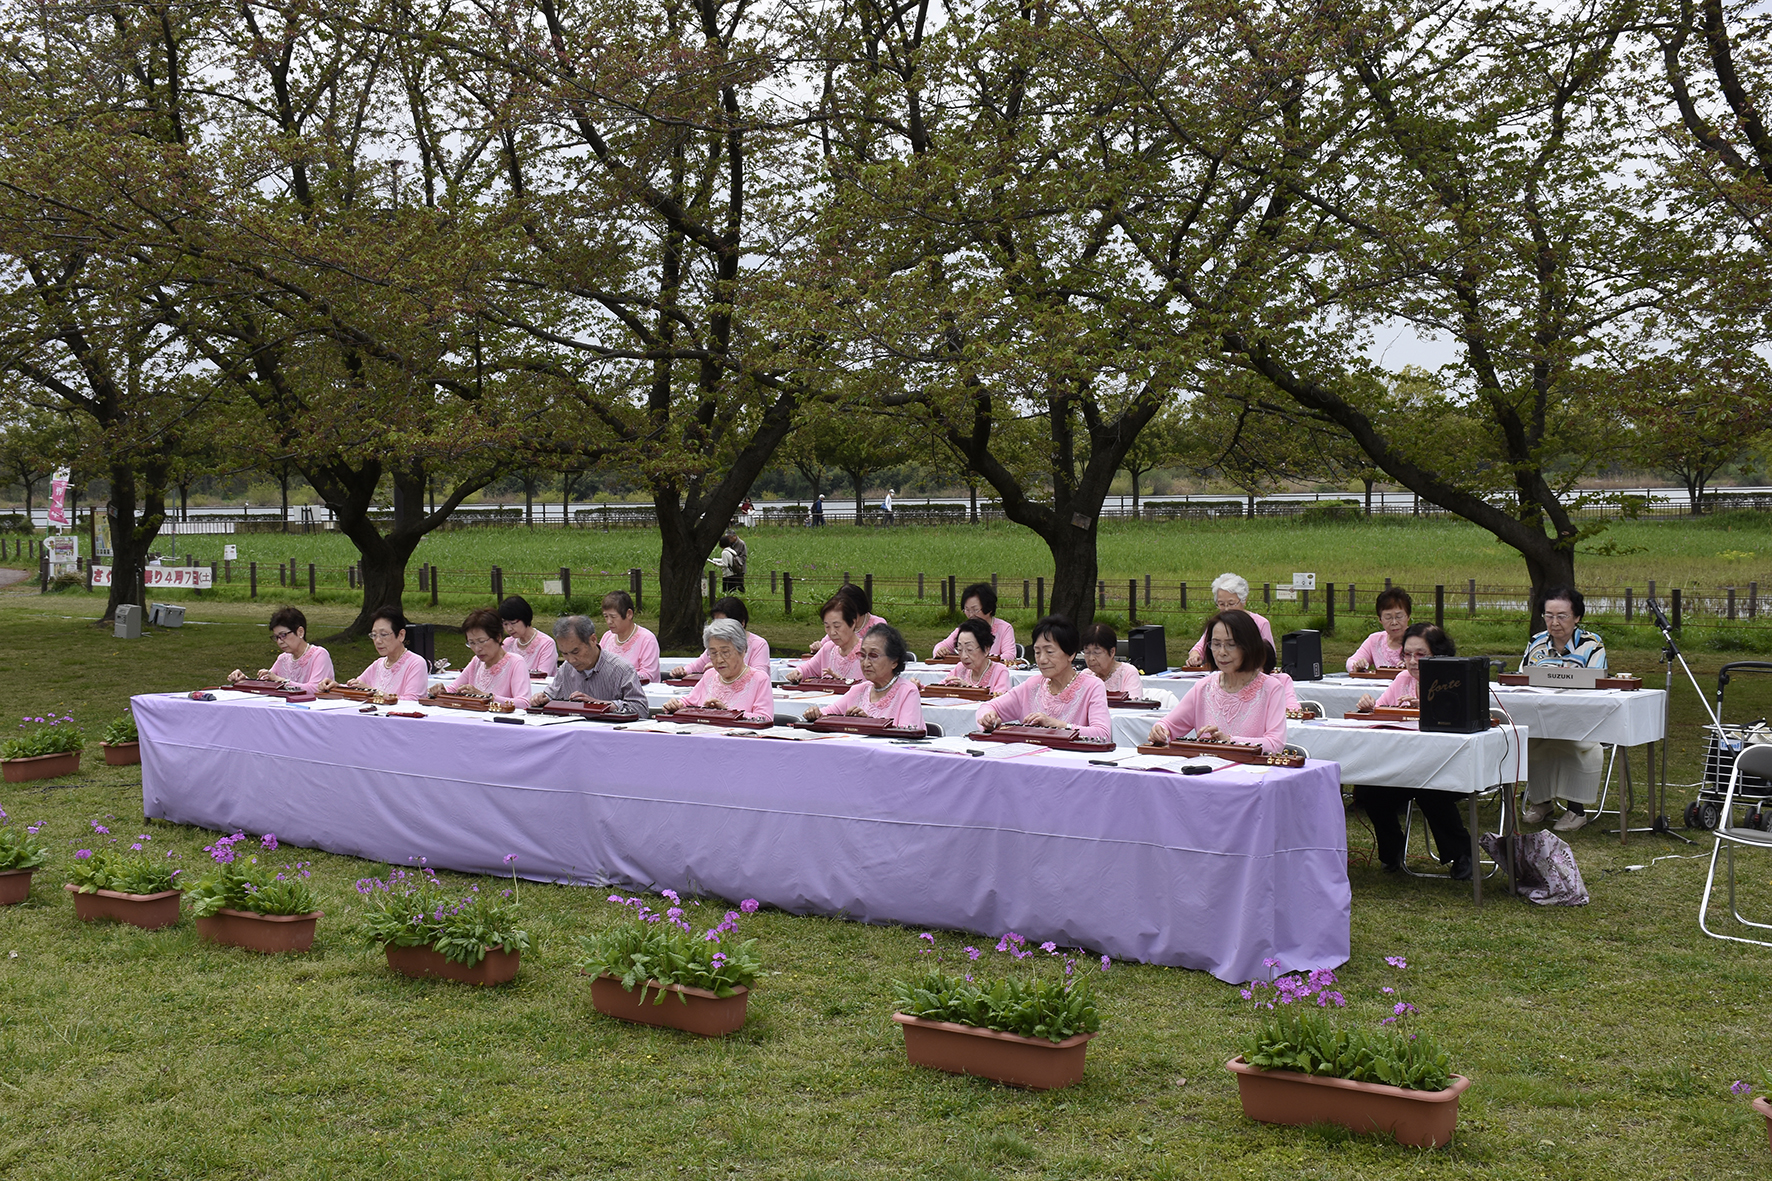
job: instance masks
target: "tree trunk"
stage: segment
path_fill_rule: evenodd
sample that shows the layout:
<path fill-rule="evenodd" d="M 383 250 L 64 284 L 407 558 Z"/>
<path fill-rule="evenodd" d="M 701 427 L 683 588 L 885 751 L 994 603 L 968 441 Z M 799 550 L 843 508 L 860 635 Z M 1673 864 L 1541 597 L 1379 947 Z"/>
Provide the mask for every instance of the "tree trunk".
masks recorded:
<path fill-rule="evenodd" d="M 1054 530 L 1038 530 L 1052 555 L 1054 567 L 1049 613 L 1067 617 L 1081 631 L 1092 623 L 1097 605 L 1096 592 L 1099 573 L 1096 530 L 1098 518 L 1092 518 L 1088 528 L 1080 528 L 1068 523 L 1059 524 Z"/>
<path fill-rule="evenodd" d="M 977 483 L 968 483 L 970 499 L 970 523 L 975 524 L 979 523 L 979 518 L 977 498 Z"/>
<path fill-rule="evenodd" d="M 685 538 L 680 529 L 666 532 L 661 554 L 659 573 L 659 624 L 657 632 L 661 648 L 689 649 L 698 645 L 704 620 L 703 572 L 707 569 L 705 558 L 712 544 L 699 545 L 694 541 L 695 531 Z M 669 538 L 678 537 L 674 545 Z"/>
<path fill-rule="evenodd" d="M 525 493 L 525 526 L 533 528 L 534 523 L 533 517 L 534 499 L 536 485 L 534 480 L 526 476 L 523 480 L 523 485 Z"/>
<path fill-rule="evenodd" d="M 855 509 L 854 524 L 858 527 L 863 524 L 864 506 L 863 494 L 864 482 L 866 473 L 849 471 L 853 489 Z"/>
<path fill-rule="evenodd" d="M 34 522 L 33 518 L 34 506 L 34 480 L 23 480 L 25 495 L 25 507 L 26 515 L 25 524 L 26 532 L 34 531 Z"/>
<path fill-rule="evenodd" d="M 1372 516 L 1372 494 L 1375 481 L 1371 478 L 1364 478 L 1364 515 L 1368 517 Z"/>
<path fill-rule="evenodd" d="M 1703 480 L 1689 477 L 1685 480 L 1689 498 L 1689 515 L 1696 517 L 1702 515 Z"/>
<path fill-rule="evenodd" d="M 1129 469 L 1131 477 L 1133 519 L 1137 520 L 1139 516 L 1140 482 L 1140 474 L 1138 470 Z"/>
<path fill-rule="evenodd" d="M 1573 554 L 1569 549 L 1556 547 L 1550 539 L 1542 537 L 1542 545 L 1520 546 L 1527 565 L 1532 584 L 1532 598 L 1529 607 L 1529 635 L 1545 630 L 1542 613 L 1543 593 L 1554 587 L 1575 585 Z"/>
<path fill-rule="evenodd" d="M 152 471 L 139 475 L 146 484 L 141 521 L 136 521 L 138 474 L 128 463 L 116 462 L 110 465 L 112 522 L 112 583 L 105 610 L 97 626 L 112 624 L 119 605 L 144 605 L 140 587 L 146 557 L 165 519 L 163 473 Z"/>

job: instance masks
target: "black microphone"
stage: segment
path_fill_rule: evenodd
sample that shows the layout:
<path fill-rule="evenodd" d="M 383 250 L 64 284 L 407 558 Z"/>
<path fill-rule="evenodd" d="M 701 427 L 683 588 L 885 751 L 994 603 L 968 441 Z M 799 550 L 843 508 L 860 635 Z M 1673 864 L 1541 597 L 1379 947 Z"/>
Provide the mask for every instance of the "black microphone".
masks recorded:
<path fill-rule="evenodd" d="M 1658 628 L 1664 631 L 1671 630 L 1671 626 L 1658 601 L 1652 597 L 1646 600 L 1646 605 L 1655 618 Z"/>

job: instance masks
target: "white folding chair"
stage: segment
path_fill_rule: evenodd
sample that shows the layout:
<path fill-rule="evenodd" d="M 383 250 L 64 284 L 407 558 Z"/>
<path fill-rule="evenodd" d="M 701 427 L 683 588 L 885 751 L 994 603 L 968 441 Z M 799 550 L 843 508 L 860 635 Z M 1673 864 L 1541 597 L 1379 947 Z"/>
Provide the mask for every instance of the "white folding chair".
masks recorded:
<path fill-rule="evenodd" d="M 1700 930 L 1714 938 L 1772 947 L 1772 942 L 1713 931 L 1705 924 L 1714 884 L 1719 854 L 1727 850 L 1728 891 L 1730 912 L 1737 922 L 1753 928 L 1772 930 L 1772 923 L 1756 922 L 1742 917 L 1736 904 L 1734 854 L 1736 846 L 1772 851 L 1772 832 L 1736 826 L 1733 811 L 1741 778 L 1749 775 L 1772 779 L 1772 743 L 1746 746 L 1737 757 L 1731 771 L 1721 808 L 1719 822 L 1713 833 L 1715 842 L 1699 916 Z"/>

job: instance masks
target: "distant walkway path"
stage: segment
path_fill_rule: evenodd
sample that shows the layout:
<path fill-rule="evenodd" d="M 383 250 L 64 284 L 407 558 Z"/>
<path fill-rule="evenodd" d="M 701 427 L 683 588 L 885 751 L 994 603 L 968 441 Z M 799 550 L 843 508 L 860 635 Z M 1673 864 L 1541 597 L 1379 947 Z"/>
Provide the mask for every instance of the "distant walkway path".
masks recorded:
<path fill-rule="evenodd" d="M 0 568 L 0 589 L 25 580 L 33 576 L 34 572 L 29 570 L 19 569 Z"/>

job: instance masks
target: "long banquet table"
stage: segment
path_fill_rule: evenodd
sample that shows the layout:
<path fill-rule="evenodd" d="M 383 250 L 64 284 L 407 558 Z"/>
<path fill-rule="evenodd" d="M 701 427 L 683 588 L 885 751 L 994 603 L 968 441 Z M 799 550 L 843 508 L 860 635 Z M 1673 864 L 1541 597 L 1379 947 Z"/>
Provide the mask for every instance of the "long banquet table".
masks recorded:
<path fill-rule="evenodd" d="M 213 829 L 276 833 L 285 842 L 400 865 L 425 857 L 430 866 L 480 873 L 502 873 L 509 853 L 525 878 L 704 892 L 730 899 L 753 897 L 784 910 L 1051 940 L 1134 960 L 1206 970 L 1227 982 L 1267 976 L 1270 957 L 1285 971 L 1340 965 L 1351 948 L 1345 822 L 1336 765 L 1315 761 L 1298 770 L 1231 768 L 1195 777 L 1090 765 L 1086 756 L 1046 752 L 989 760 L 845 737 L 799 742 L 699 733 L 642 733 L 588 723 L 506 725 L 468 714 L 407 719 L 254 700 L 193 701 L 183 695 L 142 695 L 132 701 L 142 740 L 144 814 Z"/>

